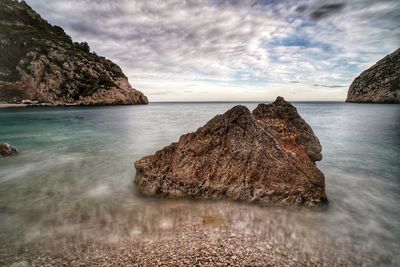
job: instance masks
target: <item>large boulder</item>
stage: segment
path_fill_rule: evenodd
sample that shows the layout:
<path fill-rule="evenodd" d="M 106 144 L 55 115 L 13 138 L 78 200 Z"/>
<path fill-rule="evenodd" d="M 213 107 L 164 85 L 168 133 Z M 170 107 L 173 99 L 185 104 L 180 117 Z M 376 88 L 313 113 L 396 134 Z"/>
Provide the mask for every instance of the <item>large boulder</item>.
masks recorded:
<path fill-rule="evenodd" d="M 386 56 L 371 67 L 360 74 L 352 83 L 348 91 L 346 102 L 373 103 L 400 103 L 400 48 L 391 54 Z"/>
<path fill-rule="evenodd" d="M 210 198 L 226 198 L 256 202 L 263 204 L 273 204 L 317 206 L 327 202 L 325 191 L 324 175 L 315 165 L 315 160 L 321 160 L 321 145 L 310 127 L 297 113 L 296 108 L 279 96 L 273 104 L 260 104 L 252 113 L 244 106 L 235 106 L 222 115 L 217 115 L 206 124 L 195 132 L 182 135 L 177 143 L 172 144 L 158 151 L 153 155 L 145 157 L 135 162 L 136 171 L 135 184 L 142 193 L 149 195 L 158 195 L 175 197 L 186 196 Z"/>
<path fill-rule="evenodd" d="M 17 149 L 16 149 L 9 144 L 7 143 L 0 143 L 0 157 L 12 156 L 17 154 L 18 153 Z"/>

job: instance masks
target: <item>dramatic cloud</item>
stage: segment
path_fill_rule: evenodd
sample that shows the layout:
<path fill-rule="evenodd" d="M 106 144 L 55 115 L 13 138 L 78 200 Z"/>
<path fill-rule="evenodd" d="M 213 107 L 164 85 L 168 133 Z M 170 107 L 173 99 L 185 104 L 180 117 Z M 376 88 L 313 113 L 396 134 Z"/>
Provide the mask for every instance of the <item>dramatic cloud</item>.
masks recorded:
<path fill-rule="evenodd" d="M 331 4 L 325 4 L 312 11 L 311 16 L 312 19 L 318 20 L 326 17 L 336 13 L 340 11 L 344 8 L 345 4 L 346 3 L 335 3 Z"/>
<path fill-rule="evenodd" d="M 334 84 L 349 85 L 354 77 L 385 55 L 399 47 L 400 3 L 395 0 L 357 0 L 341 2 L 336 1 L 302 0 L 298 1 L 254 0 L 231 1 L 225 0 L 167 0 L 163 1 L 95 0 L 27 0 L 29 4 L 50 22 L 62 26 L 76 41 L 87 41 L 94 51 L 109 58 L 121 66 L 133 85 L 147 94 L 152 101 L 193 100 L 255 100 L 272 99 L 279 94 L 293 100 L 344 100 L 347 87 L 317 86 L 313 84 Z"/>

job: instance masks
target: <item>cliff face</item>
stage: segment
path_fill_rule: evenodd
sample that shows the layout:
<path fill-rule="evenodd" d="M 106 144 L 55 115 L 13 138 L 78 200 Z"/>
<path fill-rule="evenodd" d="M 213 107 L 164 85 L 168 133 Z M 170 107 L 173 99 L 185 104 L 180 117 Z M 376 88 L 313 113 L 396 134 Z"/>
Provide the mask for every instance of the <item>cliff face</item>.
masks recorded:
<path fill-rule="evenodd" d="M 148 104 L 147 97 L 141 92 L 132 88 L 120 67 L 109 60 L 90 52 L 89 46 L 85 43 L 79 43 L 73 42 L 63 29 L 57 26 L 53 26 L 43 19 L 23 1 L 21 2 L 10 0 L 0 0 L 0 101 L 15 102 L 27 99 L 58 104 L 106 105 L 119 104 Z"/>
<path fill-rule="evenodd" d="M 352 83 L 349 89 L 346 102 L 375 103 L 400 103 L 400 49 L 397 49 L 396 51 L 380 60 L 374 65 L 360 74 Z"/>
<path fill-rule="evenodd" d="M 298 114 L 295 108 L 279 96 L 274 103 L 269 105 L 261 104 L 251 113 L 245 106 L 236 106 L 225 113 L 215 117 L 195 132 L 182 135 L 177 143 L 173 143 L 157 152 L 153 155 L 147 156 L 135 162 L 136 172 L 135 182 L 139 190 L 145 194 L 177 197 L 182 196 L 213 198 L 226 198 L 268 204 L 319 206 L 327 202 L 324 177 L 314 162 L 322 159 L 320 143 L 310 127 Z"/>

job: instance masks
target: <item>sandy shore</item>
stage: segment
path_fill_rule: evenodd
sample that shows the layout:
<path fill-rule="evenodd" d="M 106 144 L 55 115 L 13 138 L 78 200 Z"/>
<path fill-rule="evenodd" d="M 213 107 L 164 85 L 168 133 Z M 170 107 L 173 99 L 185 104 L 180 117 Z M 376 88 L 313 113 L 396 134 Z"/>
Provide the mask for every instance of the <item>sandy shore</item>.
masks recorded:
<path fill-rule="evenodd" d="M 164 238 L 157 240 L 143 240 L 136 243 L 113 245 L 86 244 L 81 246 L 65 249 L 49 251 L 38 256 L 24 256 L 14 260 L 12 264 L 21 264 L 16 266 L 323 266 L 323 263 L 309 258 L 305 255 L 300 256 L 294 251 L 284 251 L 280 248 L 274 246 L 267 240 L 255 243 L 253 238 L 236 234 L 226 229 L 213 229 L 206 226 L 194 225 L 183 229 L 175 238 Z"/>
<path fill-rule="evenodd" d="M 4 103 L 0 103 L 0 108 L 19 108 L 28 107 L 28 105 L 26 104 L 20 104 Z"/>
<path fill-rule="evenodd" d="M 182 226 L 179 231 L 153 238 L 139 238 L 134 241 L 126 242 L 118 240 L 114 243 L 90 242 L 78 245 L 54 244 L 40 245 L 30 250 L 25 248 L 4 249 L 0 250 L 2 261 L 0 265 L 17 267 L 36 266 L 352 266 L 360 264 L 345 257 L 336 255 L 330 251 L 328 255 L 322 252 L 317 258 L 292 245 L 290 242 L 284 243 L 271 239 L 265 239 L 252 233 L 237 231 L 224 222 L 224 218 L 214 217 L 204 217 L 196 223 L 190 225 Z M 18 250 L 17 256 L 14 249 Z"/>
<path fill-rule="evenodd" d="M 18 104 L 6 103 L 2 103 L 4 104 L 0 104 L 0 109 L 3 108 L 30 108 L 47 107 L 55 107 L 56 105 L 46 103 L 36 104 Z"/>
<path fill-rule="evenodd" d="M 33 104 L 22 104 L 4 103 L 0 103 L 0 109 L 3 108 L 28 108 L 53 107 L 62 107 L 77 106 L 81 106 L 78 104 L 59 104 L 59 105 L 47 103 Z"/>

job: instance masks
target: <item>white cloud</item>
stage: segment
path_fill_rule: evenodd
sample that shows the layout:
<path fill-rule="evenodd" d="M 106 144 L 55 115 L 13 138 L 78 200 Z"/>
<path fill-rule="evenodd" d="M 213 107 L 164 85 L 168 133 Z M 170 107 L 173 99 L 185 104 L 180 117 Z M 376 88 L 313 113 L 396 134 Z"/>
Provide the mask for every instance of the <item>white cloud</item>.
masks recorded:
<path fill-rule="evenodd" d="M 31 6 L 52 23 L 62 26 L 75 40 L 88 42 L 94 51 L 111 59 L 122 67 L 133 86 L 147 94 L 154 101 L 189 100 L 246 100 L 273 99 L 277 94 L 290 96 L 294 100 L 342 100 L 346 97 L 346 88 L 315 87 L 314 84 L 335 85 L 348 85 L 359 72 L 399 46 L 399 17 L 395 11 L 400 9 L 398 1 L 355 0 L 342 2 L 309 0 L 295 1 L 212 1 L 208 0 L 188 1 L 134 1 L 122 0 L 110 1 L 64 0 L 28 1 Z M 300 83 L 292 84 L 293 79 Z"/>

